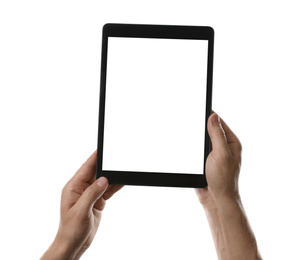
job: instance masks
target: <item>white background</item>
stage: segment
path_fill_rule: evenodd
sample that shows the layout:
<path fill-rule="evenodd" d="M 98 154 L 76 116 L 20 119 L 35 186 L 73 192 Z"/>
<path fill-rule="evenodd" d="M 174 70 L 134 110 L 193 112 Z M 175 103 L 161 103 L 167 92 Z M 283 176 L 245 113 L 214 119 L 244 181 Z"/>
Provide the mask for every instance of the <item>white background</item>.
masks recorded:
<path fill-rule="evenodd" d="M 260 250 L 265 259 L 304 259 L 305 214 L 304 209 L 304 176 L 305 172 L 304 159 L 304 74 L 305 46 L 303 1 L 166 1 L 162 0 L 146 1 L 12 1 L 0 2 L 0 167 L 1 181 L 0 196 L 1 210 L 0 219 L 1 259 L 37 259 L 51 243 L 58 227 L 60 194 L 63 186 L 96 147 L 102 25 L 108 22 L 196 25 L 209 25 L 215 29 L 215 45 L 213 107 L 238 135 L 243 145 L 243 164 L 240 179 L 240 189 L 243 202 L 258 242 Z M 139 187 L 126 187 L 109 201 L 104 212 L 100 228 L 91 248 L 84 254 L 83 259 L 217 259 L 204 213 L 192 189 Z"/>
<path fill-rule="evenodd" d="M 108 42 L 105 113 L 104 139 L 102 169 L 107 170 L 180 173 L 203 174 L 204 154 L 205 121 L 208 41 L 204 40 L 160 39 L 109 37 Z"/>

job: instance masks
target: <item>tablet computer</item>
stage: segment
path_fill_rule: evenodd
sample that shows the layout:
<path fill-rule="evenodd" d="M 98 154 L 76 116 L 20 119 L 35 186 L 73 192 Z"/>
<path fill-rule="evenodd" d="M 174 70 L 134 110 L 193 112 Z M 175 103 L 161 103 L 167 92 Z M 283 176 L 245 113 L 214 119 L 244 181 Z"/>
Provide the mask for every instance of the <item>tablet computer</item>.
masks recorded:
<path fill-rule="evenodd" d="M 97 165 L 97 178 L 103 176 L 107 177 L 110 184 L 185 187 L 205 187 L 207 184 L 205 176 L 205 164 L 210 148 L 210 142 L 206 127 L 208 117 L 211 111 L 213 53 L 214 32 L 211 27 L 193 26 L 114 24 L 106 24 L 103 28 L 100 97 L 98 140 Z"/>

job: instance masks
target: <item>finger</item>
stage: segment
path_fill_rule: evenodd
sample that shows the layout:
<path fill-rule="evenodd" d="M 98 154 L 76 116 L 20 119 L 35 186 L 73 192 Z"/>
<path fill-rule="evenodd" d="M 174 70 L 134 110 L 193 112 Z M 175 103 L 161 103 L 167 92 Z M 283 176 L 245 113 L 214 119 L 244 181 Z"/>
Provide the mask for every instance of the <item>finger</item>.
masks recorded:
<path fill-rule="evenodd" d="M 105 208 L 106 200 L 104 199 L 104 195 L 108 192 L 108 191 L 113 189 L 113 185 L 108 185 L 107 189 L 106 190 L 103 195 L 103 196 L 102 196 L 98 199 L 94 205 L 94 208 L 101 210 L 103 210 L 104 206 Z"/>
<path fill-rule="evenodd" d="M 221 124 L 226 134 L 227 142 L 230 146 L 231 147 L 233 147 L 233 149 L 230 149 L 234 152 L 235 151 L 240 152 L 242 148 L 241 145 L 241 144 L 238 138 L 225 122 L 223 119 L 219 119 L 221 120 Z"/>
<path fill-rule="evenodd" d="M 226 153 L 229 151 L 226 134 L 222 126 L 222 122 L 219 116 L 215 113 L 214 113 L 209 117 L 208 122 L 208 130 L 211 140 L 213 148 L 213 149 L 217 154 L 221 154 Z"/>
<path fill-rule="evenodd" d="M 113 189 L 113 185 L 108 185 L 107 189 L 106 190 L 102 196 L 97 200 L 93 207 L 100 210 L 103 210 L 104 206 L 105 208 L 106 200 L 104 198 L 105 192 L 106 194 L 109 190 Z"/>
<path fill-rule="evenodd" d="M 125 186 L 123 185 L 112 185 L 112 187 L 106 191 L 103 195 L 103 198 L 106 200 L 110 199 L 114 194 L 122 188 Z"/>
<path fill-rule="evenodd" d="M 90 185 L 84 192 L 79 199 L 75 205 L 75 206 L 80 208 L 81 210 L 85 212 L 89 212 L 91 211 L 93 206 L 97 201 L 103 195 L 106 190 L 108 186 L 108 182 L 107 178 L 103 177 L 100 177 L 100 178 Z"/>
<path fill-rule="evenodd" d="M 93 207 L 101 211 L 105 208 L 106 202 L 106 201 L 103 197 L 102 195 L 95 203 Z"/>
<path fill-rule="evenodd" d="M 96 171 L 96 167 L 97 151 L 95 151 L 86 161 L 75 174 L 72 179 L 74 179 L 81 182 L 90 182 L 95 176 Z"/>

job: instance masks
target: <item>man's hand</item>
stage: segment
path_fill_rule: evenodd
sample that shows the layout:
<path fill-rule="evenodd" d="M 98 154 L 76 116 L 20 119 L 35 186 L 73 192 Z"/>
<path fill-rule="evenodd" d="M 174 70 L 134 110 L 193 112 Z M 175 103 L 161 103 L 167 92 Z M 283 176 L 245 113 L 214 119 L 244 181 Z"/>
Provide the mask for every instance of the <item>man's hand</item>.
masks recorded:
<path fill-rule="evenodd" d="M 200 202 L 203 206 L 207 206 L 215 201 L 215 199 L 228 198 L 234 198 L 239 197 L 238 184 L 238 180 L 241 163 L 241 153 L 242 149 L 240 141 L 222 119 L 214 112 L 209 118 L 207 127 L 212 143 L 212 150 L 207 158 L 206 167 L 206 175 L 208 187 L 203 189 L 195 189 Z"/>
<path fill-rule="evenodd" d="M 200 202 L 203 206 L 209 223 L 218 257 L 221 260 L 256 260 L 261 259 L 255 238 L 250 226 L 240 198 L 238 187 L 238 180 L 241 163 L 241 145 L 238 139 L 222 119 L 219 118 L 217 114 L 213 113 L 209 118 L 207 127 L 212 143 L 212 150 L 207 158 L 206 167 L 206 175 L 208 187 L 200 189 L 195 189 Z"/>
<path fill-rule="evenodd" d="M 110 198 L 113 194 L 123 187 L 122 185 L 109 185 L 107 180 L 104 176 L 95 181 L 96 160 L 97 154 L 95 151 L 75 174 L 65 186 L 62 191 L 61 206 L 61 213 L 59 229 L 55 239 L 51 246 L 42 257 L 41 260 L 50 259 L 79 259 L 80 257 L 90 245 L 97 231 L 103 210 L 105 206 L 106 200 Z"/>

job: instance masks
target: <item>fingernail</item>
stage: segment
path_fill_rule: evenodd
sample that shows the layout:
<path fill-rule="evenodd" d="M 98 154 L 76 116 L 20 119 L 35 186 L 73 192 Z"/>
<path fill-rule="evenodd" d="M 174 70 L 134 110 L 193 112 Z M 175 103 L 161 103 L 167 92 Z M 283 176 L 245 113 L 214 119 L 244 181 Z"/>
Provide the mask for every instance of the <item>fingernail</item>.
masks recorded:
<path fill-rule="evenodd" d="M 103 188 L 107 186 L 107 179 L 105 177 L 101 177 L 97 180 L 96 184 L 100 187 Z"/>
<path fill-rule="evenodd" d="M 220 117 L 216 114 L 216 116 L 214 115 L 211 119 L 212 126 L 213 125 L 221 125 Z"/>

